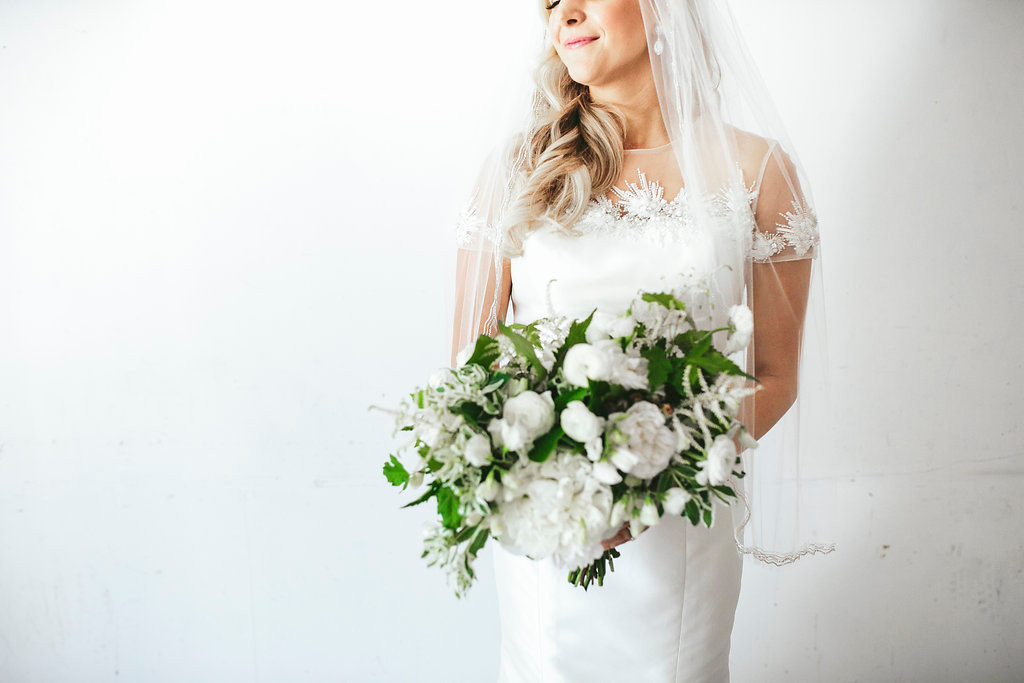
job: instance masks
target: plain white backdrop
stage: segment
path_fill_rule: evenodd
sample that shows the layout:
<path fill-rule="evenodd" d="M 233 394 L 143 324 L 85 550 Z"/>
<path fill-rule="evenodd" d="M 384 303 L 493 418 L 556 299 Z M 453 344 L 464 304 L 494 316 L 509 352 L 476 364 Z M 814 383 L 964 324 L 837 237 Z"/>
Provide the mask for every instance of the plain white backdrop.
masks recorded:
<path fill-rule="evenodd" d="M 405 498 L 385 483 L 380 468 L 395 445 L 388 417 L 368 404 L 391 405 L 448 360 L 453 221 L 518 58 L 528 59 L 535 20 L 531 3 L 116 1 L 1 0 L 0 5 L 0 681 L 156 681 L 494 681 L 499 637 L 489 549 L 478 560 L 479 581 L 463 602 L 452 597 L 440 572 L 419 560 L 420 527 L 430 510 L 399 510 Z M 1005 0 L 872 0 L 854 3 L 734 0 L 733 7 L 811 179 L 825 246 L 825 286 L 843 458 L 828 465 L 845 513 L 835 553 L 779 570 L 746 563 L 731 657 L 734 681 L 1011 681 L 1024 679 L 1024 561 L 1020 337 L 1024 284 L 1021 255 L 1024 64 L 1024 2 Z"/>

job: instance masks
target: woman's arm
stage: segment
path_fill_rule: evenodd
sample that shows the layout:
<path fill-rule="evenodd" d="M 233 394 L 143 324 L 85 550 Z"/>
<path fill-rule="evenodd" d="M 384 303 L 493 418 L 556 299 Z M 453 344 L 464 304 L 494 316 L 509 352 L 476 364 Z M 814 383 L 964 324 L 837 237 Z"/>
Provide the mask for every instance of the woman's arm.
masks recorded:
<path fill-rule="evenodd" d="M 494 299 L 495 281 L 496 277 L 492 253 L 458 249 L 456 263 L 455 311 L 453 324 L 450 365 L 454 369 L 457 364 L 456 357 L 461 349 L 459 344 L 468 338 L 474 339 L 485 333 L 491 335 L 498 333 L 495 325 L 488 329 L 486 323 Z M 504 322 L 510 300 L 512 284 L 509 259 L 505 257 L 502 261 L 502 278 L 496 319 Z M 484 287 L 479 298 L 475 288 Z M 480 298 L 480 304 L 474 303 Z M 470 306 L 476 310 L 468 310 Z"/>

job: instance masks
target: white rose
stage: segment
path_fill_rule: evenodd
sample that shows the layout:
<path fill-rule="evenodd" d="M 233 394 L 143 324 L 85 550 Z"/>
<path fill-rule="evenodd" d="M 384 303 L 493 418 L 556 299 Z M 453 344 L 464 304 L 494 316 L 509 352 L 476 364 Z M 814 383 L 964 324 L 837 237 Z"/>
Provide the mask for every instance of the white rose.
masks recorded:
<path fill-rule="evenodd" d="M 582 401 L 576 400 L 569 402 L 561 414 L 560 419 L 561 427 L 568 436 L 575 440 L 585 444 L 602 434 L 604 425 L 605 419 L 593 414 Z"/>
<path fill-rule="evenodd" d="M 663 503 L 666 514 L 677 515 L 681 515 L 685 507 L 692 497 L 690 493 L 684 489 L 679 487 L 673 487 L 666 491 L 664 503 Z"/>
<path fill-rule="evenodd" d="M 604 460 L 599 460 L 593 464 L 593 474 L 596 479 L 602 483 L 610 485 L 616 484 L 622 481 L 622 477 L 614 465 Z"/>
<path fill-rule="evenodd" d="M 563 362 L 562 369 L 567 381 L 576 386 L 588 386 L 588 379 L 603 380 L 609 378 L 611 369 L 610 357 L 600 348 L 590 343 L 577 343 L 569 348 Z"/>
<path fill-rule="evenodd" d="M 736 449 L 732 439 L 725 435 L 718 435 L 708 450 L 706 460 L 700 462 L 700 469 L 695 476 L 695 480 L 702 486 L 715 486 L 724 484 L 731 474 L 736 456 Z"/>
<path fill-rule="evenodd" d="M 491 458 L 491 445 L 490 440 L 484 435 L 479 433 L 475 433 L 466 443 L 464 451 L 465 459 L 471 464 L 477 467 L 481 467 L 487 464 Z"/>
<path fill-rule="evenodd" d="M 505 446 L 508 450 L 523 453 L 529 450 L 536 438 L 547 432 L 554 426 L 555 420 L 554 403 L 549 390 L 540 395 L 531 390 L 526 390 L 506 401 L 502 418 L 493 418 L 487 426 L 497 446 Z"/>
<path fill-rule="evenodd" d="M 729 308 L 730 321 L 729 322 L 730 332 L 724 352 L 728 355 L 747 347 L 753 332 L 753 315 L 750 309 L 742 304 L 735 304 Z"/>
<path fill-rule="evenodd" d="M 625 446 L 619 447 L 612 456 L 612 461 L 622 470 L 642 479 L 648 479 L 663 471 L 675 453 L 678 440 L 677 435 L 665 425 L 665 418 L 659 407 L 647 401 L 641 401 L 634 404 L 624 413 L 614 413 L 609 418 L 614 420 L 615 428 L 628 438 Z"/>

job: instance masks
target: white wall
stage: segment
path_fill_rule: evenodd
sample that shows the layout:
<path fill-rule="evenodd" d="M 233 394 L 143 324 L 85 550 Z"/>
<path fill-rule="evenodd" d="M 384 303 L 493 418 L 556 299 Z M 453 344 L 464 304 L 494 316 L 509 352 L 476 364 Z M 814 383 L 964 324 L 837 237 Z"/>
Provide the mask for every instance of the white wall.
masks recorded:
<path fill-rule="evenodd" d="M 451 221 L 509 77 L 487 66 L 490 52 L 520 53 L 532 12 L 508 3 L 146 2 L 5 1 L 0 10 L 0 681 L 491 681 L 499 638 L 489 550 L 479 560 L 481 579 L 463 602 L 451 598 L 440 573 L 418 559 L 419 529 L 429 510 L 403 510 L 379 469 L 394 445 L 387 415 L 366 411 L 367 404 L 391 405 L 448 357 L 444 308 L 451 263 Z M 734 681 L 1006 681 L 1024 678 L 1021 504 L 1021 361 L 1016 360 L 1024 279 L 1018 266 L 1024 133 L 1017 107 L 1024 90 L 1024 2 L 946 0 L 844 3 L 734 0 L 734 7 L 813 182 L 827 246 L 826 293 L 845 458 L 833 470 L 847 513 L 836 554 L 775 571 L 747 563 L 733 643 Z"/>

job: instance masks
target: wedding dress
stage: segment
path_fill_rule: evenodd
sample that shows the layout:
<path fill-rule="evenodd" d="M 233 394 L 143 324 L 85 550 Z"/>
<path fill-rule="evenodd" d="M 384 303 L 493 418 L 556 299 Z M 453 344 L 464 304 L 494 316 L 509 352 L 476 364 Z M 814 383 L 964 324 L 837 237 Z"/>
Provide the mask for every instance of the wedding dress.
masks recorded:
<path fill-rule="evenodd" d="M 716 501 L 714 524 L 710 529 L 668 514 L 637 538 L 618 546 L 621 556 L 601 586 L 593 585 L 586 591 L 567 582 L 567 570 L 546 559 L 534 560 L 509 552 L 496 542 L 492 546 L 501 625 L 499 683 L 575 683 L 581 681 L 623 681 L 648 683 L 729 681 L 730 638 L 740 587 L 742 557 L 734 542 L 734 509 Z M 644 150 L 626 150 L 623 176 L 636 174 L 636 179 L 616 182 L 615 197 L 595 197 L 576 226 L 584 235 L 570 237 L 546 227 L 526 235 L 522 254 L 510 259 L 512 322 L 527 323 L 553 313 L 584 318 L 596 307 L 616 315 L 624 311 L 639 288 L 654 292 L 682 270 L 706 272 L 714 268 L 709 235 L 687 228 L 688 201 L 712 201 L 725 212 L 736 205 L 727 201 L 727 187 L 720 196 L 692 198 L 680 186 L 669 146 Z"/>

